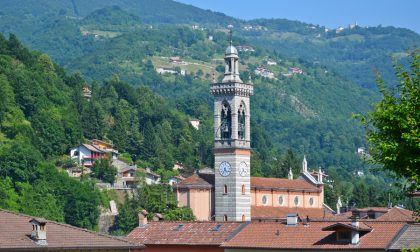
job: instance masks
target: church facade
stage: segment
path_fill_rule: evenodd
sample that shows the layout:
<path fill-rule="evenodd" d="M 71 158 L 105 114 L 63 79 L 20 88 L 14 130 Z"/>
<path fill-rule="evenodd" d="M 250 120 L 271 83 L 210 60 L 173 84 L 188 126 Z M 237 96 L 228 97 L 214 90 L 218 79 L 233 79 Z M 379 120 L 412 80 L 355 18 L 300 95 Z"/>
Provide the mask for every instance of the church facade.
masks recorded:
<path fill-rule="evenodd" d="M 289 213 L 303 213 L 312 217 L 320 217 L 324 208 L 324 199 L 322 175 L 315 179 L 308 171 L 306 157 L 303 161 L 301 173 L 299 179 L 293 180 L 293 174 L 289 174 L 289 179 L 251 177 L 250 99 L 253 94 L 253 85 L 251 81 L 243 82 L 239 75 L 239 58 L 237 49 L 230 43 L 225 52 L 225 71 L 223 80 L 219 83 L 215 82 L 210 85 L 210 90 L 214 97 L 214 147 L 215 165 L 214 170 L 200 172 L 175 185 L 174 189 L 179 206 L 187 206 L 191 208 L 198 220 L 235 221 L 249 221 L 253 219 L 266 219 L 284 217 Z"/>

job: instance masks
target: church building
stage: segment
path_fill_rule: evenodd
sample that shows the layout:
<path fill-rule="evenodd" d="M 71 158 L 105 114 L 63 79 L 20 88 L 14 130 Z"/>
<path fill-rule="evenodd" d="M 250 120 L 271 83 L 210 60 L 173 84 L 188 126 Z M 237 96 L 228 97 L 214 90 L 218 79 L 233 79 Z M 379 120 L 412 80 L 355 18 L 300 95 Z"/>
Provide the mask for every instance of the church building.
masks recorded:
<path fill-rule="evenodd" d="M 322 171 L 318 172 L 318 178 L 313 177 L 308 171 L 306 158 L 303 159 L 301 174 L 298 179 L 294 180 L 290 170 L 289 179 L 250 177 L 251 166 L 250 111 L 250 98 L 253 94 L 253 85 L 250 79 L 246 84 L 240 79 L 238 50 L 231 43 L 225 51 L 225 71 L 223 80 L 219 83 L 215 82 L 210 85 L 210 90 L 214 97 L 214 147 L 215 165 L 214 170 L 201 171 L 187 178 L 173 187 L 179 206 L 186 206 L 190 207 L 198 220 L 235 221 L 244 221 L 285 218 L 287 214 L 298 214 L 302 217 L 319 218 L 324 218 L 331 213 L 330 209 L 324 205 L 324 195 L 322 177 Z"/>

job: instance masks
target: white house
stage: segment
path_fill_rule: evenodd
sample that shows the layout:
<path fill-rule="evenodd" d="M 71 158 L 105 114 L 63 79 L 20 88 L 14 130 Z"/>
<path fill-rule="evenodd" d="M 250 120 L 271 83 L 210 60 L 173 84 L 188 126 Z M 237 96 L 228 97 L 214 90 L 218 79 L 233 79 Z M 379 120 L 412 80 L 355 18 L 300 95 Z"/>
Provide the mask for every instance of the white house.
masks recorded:
<path fill-rule="evenodd" d="M 70 155 L 71 159 L 75 160 L 78 164 L 81 164 L 87 167 L 89 167 L 93 165 L 94 160 L 103 158 L 107 155 L 105 151 L 90 144 L 82 144 L 78 146 L 71 148 L 70 153 Z"/>

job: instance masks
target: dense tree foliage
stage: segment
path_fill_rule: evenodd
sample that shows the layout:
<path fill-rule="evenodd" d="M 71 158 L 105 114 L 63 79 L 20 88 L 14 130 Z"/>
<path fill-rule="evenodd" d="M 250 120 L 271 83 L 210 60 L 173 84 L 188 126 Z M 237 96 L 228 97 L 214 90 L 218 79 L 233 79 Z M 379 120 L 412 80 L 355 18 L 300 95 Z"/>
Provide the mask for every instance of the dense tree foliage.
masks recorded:
<path fill-rule="evenodd" d="M 405 69 L 401 64 L 395 67 L 398 84 L 395 90 L 391 90 L 385 84 L 383 79 L 379 77 L 377 83 L 384 98 L 375 106 L 375 110 L 362 120 L 369 128 L 367 135 L 373 157 L 376 161 L 382 164 L 385 169 L 395 172 L 398 175 L 406 178 L 413 182 L 411 189 L 419 189 L 420 181 L 420 110 L 420 56 L 416 50 L 411 56 L 411 66 L 409 70 Z"/>

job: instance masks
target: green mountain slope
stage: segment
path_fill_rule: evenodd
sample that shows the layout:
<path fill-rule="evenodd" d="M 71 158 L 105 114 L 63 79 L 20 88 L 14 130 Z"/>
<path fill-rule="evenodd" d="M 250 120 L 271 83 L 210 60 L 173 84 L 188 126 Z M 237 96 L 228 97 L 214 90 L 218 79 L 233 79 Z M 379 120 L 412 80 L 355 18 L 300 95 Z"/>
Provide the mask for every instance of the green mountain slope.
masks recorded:
<path fill-rule="evenodd" d="M 89 80 L 103 80 L 117 73 L 123 81 L 136 85 L 144 85 L 165 97 L 169 103 L 175 106 L 180 102 L 188 104 L 191 95 L 200 99 L 200 106 L 211 107 L 211 98 L 208 93 L 208 85 L 216 68 L 222 64 L 222 53 L 227 45 L 227 36 L 223 30 L 194 30 L 184 26 L 160 26 L 151 28 L 147 25 L 142 25 L 138 18 L 115 7 L 109 7 L 95 12 L 80 20 L 71 19 L 61 16 L 57 16 L 42 24 L 35 36 L 29 38 L 28 44 L 47 52 L 62 65 L 72 71 L 82 72 Z M 336 166 L 349 170 L 360 169 L 354 152 L 356 148 L 363 145 L 363 131 L 352 118 L 350 114 L 368 111 L 372 94 L 360 88 L 352 82 L 346 81 L 333 72 L 327 70 L 321 65 L 303 61 L 299 62 L 290 60 L 263 48 L 257 48 L 255 53 L 240 53 L 244 81 L 250 73 L 254 76 L 257 93 L 253 101 L 253 114 L 256 122 L 262 126 L 272 137 L 276 151 L 281 153 L 290 147 L 301 154 L 306 153 L 313 160 L 314 164 L 325 167 Z M 154 71 L 154 67 L 166 66 L 170 56 L 179 56 L 189 62 L 186 70 L 190 73 L 186 77 L 160 76 Z M 267 57 L 279 62 L 278 66 L 271 67 L 278 79 L 274 81 L 258 77 L 254 71 Z M 285 77 L 290 67 L 300 67 L 305 74 Z M 189 115 L 201 118 L 211 118 L 211 114 L 200 115 L 194 112 Z M 235 43 L 245 45 L 249 43 L 239 37 L 235 37 Z M 208 38 L 209 34 L 213 36 L 212 42 Z"/>
<path fill-rule="evenodd" d="M 120 152 L 127 152 L 143 166 L 151 167 L 155 170 L 170 170 L 176 161 L 184 163 L 190 173 L 195 168 L 211 164 L 211 129 L 209 120 L 203 120 L 200 130 L 194 129 L 188 122 L 189 117 L 146 88 L 135 88 L 122 82 L 115 76 L 108 80 L 100 88 L 94 82 L 91 87 L 78 75 L 68 76 L 62 68 L 54 64 L 48 55 L 30 51 L 21 45 L 14 35 L 7 39 L 0 35 L 0 115 L 0 196 L 0 208 L 4 208 L 92 229 L 96 227 L 101 205 L 107 206 L 106 200 L 94 185 L 94 181 L 83 175 L 80 181 L 69 177 L 64 169 L 75 164 L 63 155 L 68 154 L 70 148 L 92 138 L 106 139 L 112 142 Z M 88 100 L 83 97 L 82 89 L 88 86 L 92 91 L 92 97 Z"/>
<path fill-rule="evenodd" d="M 339 73 L 344 77 L 364 87 L 371 89 L 375 89 L 374 71 L 379 70 L 385 79 L 393 80 L 393 72 L 391 61 L 392 56 L 398 60 L 404 59 L 407 55 L 407 50 L 420 47 L 420 35 L 407 29 L 388 27 L 365 27 L 357 26 L 344 28 L 337 32 L 334 28 L 333 30 L 300 22 L 281 19 L 261 19 L 249 21 L 249 25 L 254 26 L 260 26 L 266 29 L 256 30 L 255 29 L 247 30 L 241 29 L 241 34 L 251 41 L 262 46 L 274 50 L 287 57 L 301 58 L 308 61 L 317 62 Z"/>

